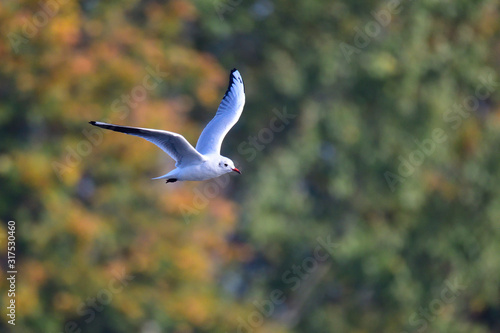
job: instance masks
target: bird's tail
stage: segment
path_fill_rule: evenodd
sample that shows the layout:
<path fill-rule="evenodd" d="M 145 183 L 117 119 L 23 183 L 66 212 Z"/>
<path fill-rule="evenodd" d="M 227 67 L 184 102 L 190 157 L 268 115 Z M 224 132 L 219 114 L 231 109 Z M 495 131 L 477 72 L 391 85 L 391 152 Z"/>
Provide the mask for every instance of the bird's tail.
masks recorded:
<path fill-rule="evenodd" d="M 151 179 L 153 180 L 157 180 L 169 178 L 171 176 L 168 176 L 168 174 L 165 175 L 153 178 Z"/>
<path fill-rule="evenodd" d="M 152 180 L 156 180 L 172 178 L 177 178 L 176 175 L 177 173 L 175 168 L 174 170 L 173 170 L 166 174 L 158 177 L 152 178 Z"/>

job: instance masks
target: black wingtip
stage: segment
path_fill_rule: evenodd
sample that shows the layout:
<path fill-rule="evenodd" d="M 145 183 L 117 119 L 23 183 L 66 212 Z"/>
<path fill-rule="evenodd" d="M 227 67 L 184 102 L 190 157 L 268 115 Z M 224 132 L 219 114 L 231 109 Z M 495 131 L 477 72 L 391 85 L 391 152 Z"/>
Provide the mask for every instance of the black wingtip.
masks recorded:
<path fill-rule="evenodd" d="M 233 74 L 233 73 L 239 71 L 235 68 L 233 68 L 230 73 L 229 78 L 229 80 L 228 87 L 224 95 L 224 97 L 226 96 L 231 88 L 232 85 L 236 77 Z M 240 78 L 241 83 L 244 83 L 241 80 Z"/>
<path fill-rule="evenodd" d="M 94 121 L 89 121 L 89 124 L 94 125 L 97 123 Z"/>

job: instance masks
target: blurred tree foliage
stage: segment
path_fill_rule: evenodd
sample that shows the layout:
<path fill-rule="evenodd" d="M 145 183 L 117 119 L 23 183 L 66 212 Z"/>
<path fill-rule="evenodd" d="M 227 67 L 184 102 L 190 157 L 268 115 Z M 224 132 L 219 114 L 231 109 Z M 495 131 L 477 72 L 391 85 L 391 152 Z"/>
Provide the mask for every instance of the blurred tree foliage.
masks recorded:
<path fill-rule="evenodd" d="M 18 275 L 16 332 L 500 332 L 500 162 L 497 151 L 500 141 L 500 9 L 497 1 L 313 1 L 227 0 L 119 1 L 26 0 L 0 3 L 0 128 L 1 234 L 6 235 L 6 221 L 16 219 Z M 231 178 L 228 186 L 218 182 L 166 184 L 149 180 L 173 168 L 173 162 L 153 145 L 136 138 L 90 128 L 86 121 L 96 120 L 182 132 L 192 144 L 217 109 L 231 67 L 240 69 L 246 84 L 247 103 L 242 118 L 224 142 L 223 154 L 234 159 L 245 174 Z M 0 239 L 2 273 L 0 307 L 6 307 L 6 236 Z M 0 331 L 12 329 L 2 309 Z"/>

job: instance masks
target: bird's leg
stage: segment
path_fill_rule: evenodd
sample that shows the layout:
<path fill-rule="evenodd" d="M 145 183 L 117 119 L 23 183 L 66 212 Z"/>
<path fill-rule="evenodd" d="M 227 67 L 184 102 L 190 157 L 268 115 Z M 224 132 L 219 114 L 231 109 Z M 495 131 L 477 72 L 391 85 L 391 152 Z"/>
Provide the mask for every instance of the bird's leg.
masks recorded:
<path fill-rule="evenodd" d="M 171 182 L 172 183 L 177 181 L 177 179 L 175 178 L 170 178 L 172 179 L 168 179 L 167 178 L 166 183 L 170 183 Z"/>

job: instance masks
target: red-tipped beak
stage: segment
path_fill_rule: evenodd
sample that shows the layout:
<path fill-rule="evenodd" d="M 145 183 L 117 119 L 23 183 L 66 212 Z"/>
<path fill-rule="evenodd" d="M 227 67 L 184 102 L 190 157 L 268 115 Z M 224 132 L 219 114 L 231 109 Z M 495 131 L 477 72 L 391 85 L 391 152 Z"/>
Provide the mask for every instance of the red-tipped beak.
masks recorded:
<path fill-rule="evenodd" d="M 241 171 L 236 168 L 233 168 L 232 171 L 236 172 L 240 174 L 241 174 Z"/>

